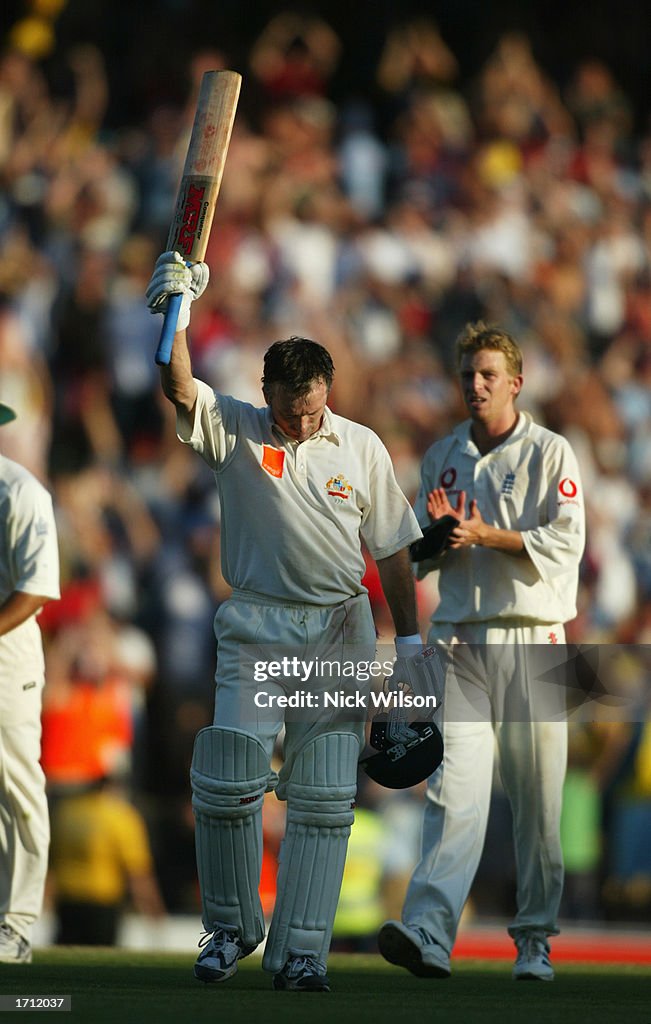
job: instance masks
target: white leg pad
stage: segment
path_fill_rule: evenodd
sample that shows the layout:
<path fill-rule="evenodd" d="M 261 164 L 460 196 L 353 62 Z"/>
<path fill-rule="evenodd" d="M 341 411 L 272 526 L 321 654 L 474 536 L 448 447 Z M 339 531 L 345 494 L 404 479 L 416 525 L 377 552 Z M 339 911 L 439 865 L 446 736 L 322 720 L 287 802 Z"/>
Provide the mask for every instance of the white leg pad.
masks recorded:
<path fill-rule="evenodd" d="M 297 757 L 287 789 L 287 828 L 280 855 L 275 908 L 263 958 L 263 968 L 275 973 L 281 970 L 290 954 L 311 955 L 325 967 L 342 879 L 350 830 L 353 821 L 359 745 L 356 735 L 345 733 L 328 733 L 311 741 Z"/>
<path fill-rule="evenodd" d="M 211 932 L 217 925 L 236 927 L 244 944 L 253 948 L 264 938 L 264 919 L 258 891 L 262 860 L 262 805 L 270 769 L 268 756 L 257 738 L 243 731 L 229 728 L 210 727 L 199 731 L 195 741 L 191 770 L 192 802 L 195 818 L 195 841 L 204 928 Z"/>

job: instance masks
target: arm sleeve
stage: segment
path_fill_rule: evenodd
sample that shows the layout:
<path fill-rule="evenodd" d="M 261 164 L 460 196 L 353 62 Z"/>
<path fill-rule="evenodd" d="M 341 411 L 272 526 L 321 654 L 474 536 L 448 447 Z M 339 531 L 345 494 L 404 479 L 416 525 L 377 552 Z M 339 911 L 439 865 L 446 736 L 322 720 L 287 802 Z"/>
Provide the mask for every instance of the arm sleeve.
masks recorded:
<path fill-rule="evenodd" d="M 369 454 L 370 503 L 364 514 L 361 529 L 361 533 L 371 555 L 376 561 L 390 556 L 420 538 L 422 534 L 413 511 L 406 497 L 397 483 L 392 463 L 389 454 L 377 437 L 373 449 Z"/>
<path fill-rule="evenodd" d="M 16 490 L 12 504 L 11 545 L 14 567 L 15 591 L 55 599 L 59 598 L 59 559 L 56 527 L 51 496 L 35 479 L 24 479 Z"/>
<path fill-rule="evenodd" d="M 204 382 L 197 380 L 197 398 L 192 419 L 181 410 L 177 408 L 177 436 L 181 442 L 190 445 L 206 462 L 215 471 L 222 470 L 234 453 L 238 439 L 238 423 L 237 408 L 239 404 L 235 399 L 217 393 Z"/>
<path fill-rule="evenodd" d="M 566 573 L 579 563 L 585 544 L 585 519 L 583 495 L 577 461 L 569 444 L 564 438 L 558 438 L 558 442 L 544 452 L 542 468 L 547 485 L 547 522 L 535 528 L 521 531 L 524 546 L 541 579 L 546 582 Z"/>

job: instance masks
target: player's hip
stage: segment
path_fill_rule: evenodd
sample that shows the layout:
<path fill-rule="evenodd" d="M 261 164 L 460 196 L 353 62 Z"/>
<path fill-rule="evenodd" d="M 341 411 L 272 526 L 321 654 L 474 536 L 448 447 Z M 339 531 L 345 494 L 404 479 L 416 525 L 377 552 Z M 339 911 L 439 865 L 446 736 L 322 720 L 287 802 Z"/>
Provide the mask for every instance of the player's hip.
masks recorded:
<path fill-rule="evenodd" d="M 496 645 L 522 644 L 531 645 L 562 645 L 565 641 L 565 631 L 563 623 L 544 623 L 523 617 L 498 617 L 484 620 L 456 622 L 436 621 L 431 622 L 428 634 L 428 643 L 440 643 L 447 644 L 456 643 Z"/>
<path fill-rule="evenodd" d="M 231 597 L 218 608 L 215 618 L 215 631 L 220 646 L 229 640 L 242 644 L 300 645 L 339 642 L 354 644 L 375 644 L 375 629 L 368 594 L 362 593 L 335 604 L 305 604 L 281 601 L 246 591 L 234 591 Z"/>

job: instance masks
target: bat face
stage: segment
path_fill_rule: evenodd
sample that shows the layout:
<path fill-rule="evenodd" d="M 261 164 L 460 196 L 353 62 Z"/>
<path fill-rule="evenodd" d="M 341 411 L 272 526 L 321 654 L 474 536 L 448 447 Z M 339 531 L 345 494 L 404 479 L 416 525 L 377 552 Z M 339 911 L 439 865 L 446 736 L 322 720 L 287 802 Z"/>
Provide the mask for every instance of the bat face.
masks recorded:
<path fill-rule="evenodd" d="M 236 71 L 205 71 L 202 80 L 193 127 L 176 203 L 175 211 L 168 237 L 167 250 L 179 252 L 188 264 L 203 261 L 205 254 L 222 177 L 240 90 L 241 77 Z M 169 365 L 182 294 L 170 295 L 160 340 L 155 357 L 158 365 Z"/>
<path fill-rule="evenodd" d="M 204 73 L 198 100 L 196 114 L 168 239 L 167 250 L 177 250 L 187 262 L 198 262 L 204 257 L 222 177 L 241 84 L 241 75 L 231 71 L 216 71 Z"/>

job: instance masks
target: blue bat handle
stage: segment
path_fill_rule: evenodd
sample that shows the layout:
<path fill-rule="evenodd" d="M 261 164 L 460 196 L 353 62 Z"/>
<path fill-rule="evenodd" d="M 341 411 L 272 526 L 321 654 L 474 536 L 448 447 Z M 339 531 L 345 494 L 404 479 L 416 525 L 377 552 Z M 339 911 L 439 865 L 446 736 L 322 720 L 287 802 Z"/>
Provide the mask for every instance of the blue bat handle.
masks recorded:
<path fill-rule="evenodd" d="M 168 365 L 170 361 L 174 337 L 175 333 L 180 309 L 183 297 L 183 293 L 176 293 L 169 296 L 168 305 L 155 357 L 156 364 L 161 365 Z"/>

